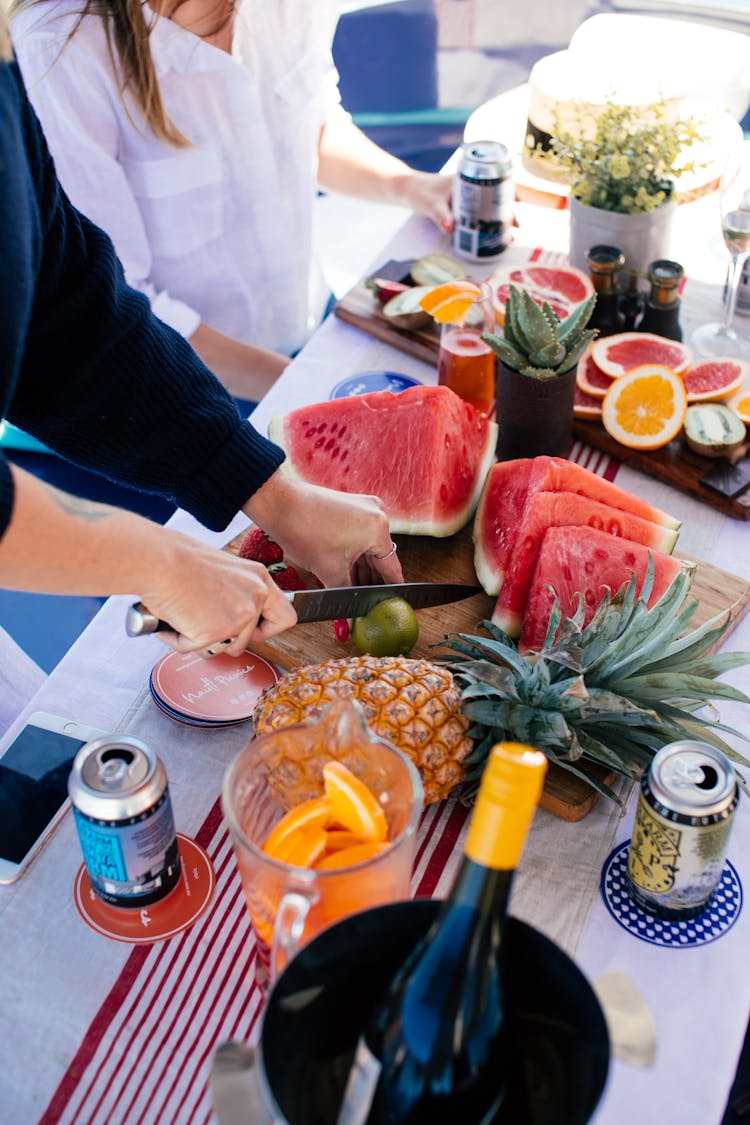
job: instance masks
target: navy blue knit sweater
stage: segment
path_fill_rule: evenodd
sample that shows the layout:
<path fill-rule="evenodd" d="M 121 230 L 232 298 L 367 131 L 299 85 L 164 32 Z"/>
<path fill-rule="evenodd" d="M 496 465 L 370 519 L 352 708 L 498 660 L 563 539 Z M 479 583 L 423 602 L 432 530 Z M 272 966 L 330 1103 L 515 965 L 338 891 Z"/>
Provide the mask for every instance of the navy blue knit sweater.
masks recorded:
<path fill-rule="evenodd" d="M 232 399 L 182 338 L 152 315 L 147 299 L 127 286 L 109 238 L 72 207 L 59 184 L 38 121 L 30 105 L 17 66 L 0 62 L 0 416 L 29 432 L 69 460 L 118 481 L 167 497 L 213 530 L 222 530 L 254 491 L 262 485 L 283 460 L 283 452 L 241 419 Z M 0 456 L 0 536 L 4 533 L 13 511 L 13 482 L 7 461 Z"/>

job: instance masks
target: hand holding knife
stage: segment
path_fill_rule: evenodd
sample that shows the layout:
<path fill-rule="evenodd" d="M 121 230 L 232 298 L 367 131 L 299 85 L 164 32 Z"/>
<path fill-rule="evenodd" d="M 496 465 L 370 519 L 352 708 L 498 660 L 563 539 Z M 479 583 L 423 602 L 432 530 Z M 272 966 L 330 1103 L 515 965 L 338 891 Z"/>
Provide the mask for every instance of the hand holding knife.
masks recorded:
<path fill-rule="evenodd" d="M 405 583 L 337 587 L 283 592 L 297 613 L 298 623 L 332 620 L 362 616 L 384 600 L 394 597 L 402 597 L 416 610 L 462 600 L 483 592 L 481 586 L 468 584 L 450 583 L 417 582 Z M 126 631 L 129 636 L 139 636 L 171 628 L 169 624 L 152 614 L 144 604 L 139 602 L 129 607 L 126 617 Z"/>

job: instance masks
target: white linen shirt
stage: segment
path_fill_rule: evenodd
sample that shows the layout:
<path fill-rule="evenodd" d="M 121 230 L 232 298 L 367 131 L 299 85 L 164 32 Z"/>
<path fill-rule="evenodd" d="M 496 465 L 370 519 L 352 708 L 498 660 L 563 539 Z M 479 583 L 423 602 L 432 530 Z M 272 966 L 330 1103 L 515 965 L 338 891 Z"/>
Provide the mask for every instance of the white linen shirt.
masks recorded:
<path fill-rule="evenodd" d="M 157 315 L 188 338 L 201 322 L 239 340 L 288 354 L 300 347 L 319 320 L 327 293 L 311 247 L 320 130 L 332 112 L 342 113 L 331 47 L 337 16 L 336 0 L 244 0 L 236 15 L 232 55 L 208 44 L 170 20 L 153 17 L 151 48 L 166 113 L 193 145 L 178 149 L 157 140 L 148 131 L 131 97 L 121 99 L 100 17 L 87 15 L 69 43 L 67 39 L 78 17 L 79 0 L 46 0 L 21 11 L 12 22 L 13 42 L 28 92 L 42 124 L 62 185 L 77 207 L 111 235 L 129 283 L 147 294 Z"/>

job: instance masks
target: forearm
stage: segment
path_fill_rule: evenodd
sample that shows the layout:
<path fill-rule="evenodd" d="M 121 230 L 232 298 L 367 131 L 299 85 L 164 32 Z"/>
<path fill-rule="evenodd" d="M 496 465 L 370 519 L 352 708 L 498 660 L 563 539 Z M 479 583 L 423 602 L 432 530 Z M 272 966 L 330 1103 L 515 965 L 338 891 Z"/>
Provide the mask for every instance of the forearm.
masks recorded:
<path fill-rule="evenodd" d="M 265 349 L 242 343 L 217 331 L 205 323 L 201 323 L 189 339 L 190 344 L 206 365 L 234 395 L 258 401 L 264 396 L 290 361 L 289 358 Z"/>
<path fill-rule="evenodd" d="M 319 148 L 319 181 L 322 187 L 368 200 L 405 207 L 429 218 L 444 231 L 452 230 L 453 221 L 451 211 L 451 176 L 417 171 L 371 142 L 344 113 L 333 113 L 321 133 Z"/>
<path fill-rule="evenodd" d="M 318 178 L 320 186 L 326 189 L 362 198 L 393 204 L 403 203 L 403 192 L 413 171 L 405 163 L 374 144 L 353 122 L 342 114 L 334 114 L 320 133 Z"/>
<path fill-rule="evenodd" d="M 163 566 L 168 535 L 159 525 L 134 514 L 71 496 L 52 487 L 16 467 L 11 467 L 15 493 L 10 522 L 0 542 L 0 587 L 42 592 L 94 596 L 139 592 L 147 576 Z"/>

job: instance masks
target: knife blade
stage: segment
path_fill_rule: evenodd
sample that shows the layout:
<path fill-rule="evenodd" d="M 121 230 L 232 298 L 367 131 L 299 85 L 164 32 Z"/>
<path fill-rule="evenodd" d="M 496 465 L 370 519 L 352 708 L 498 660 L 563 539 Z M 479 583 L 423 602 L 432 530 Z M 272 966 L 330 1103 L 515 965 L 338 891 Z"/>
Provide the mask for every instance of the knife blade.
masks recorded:
<path fill-rule="evenodd" d="M 338 587 L 284 592 L 296 611 L 299 623 L 342 619 L 363 616 L 385 599 L 402 597 L 416 610 L 463 600 L 483 592 L 482 587 L 478 585 L 455 583 L 414 582 L 409 583 Z M 172 627 L 151 613 L 143 603 L 136 603 L 128 608 L 126 619 L 126 631 L 129 636 L 138 636 Z"/>

